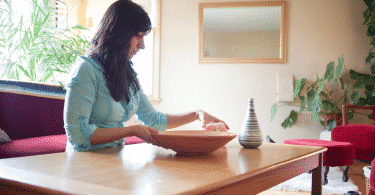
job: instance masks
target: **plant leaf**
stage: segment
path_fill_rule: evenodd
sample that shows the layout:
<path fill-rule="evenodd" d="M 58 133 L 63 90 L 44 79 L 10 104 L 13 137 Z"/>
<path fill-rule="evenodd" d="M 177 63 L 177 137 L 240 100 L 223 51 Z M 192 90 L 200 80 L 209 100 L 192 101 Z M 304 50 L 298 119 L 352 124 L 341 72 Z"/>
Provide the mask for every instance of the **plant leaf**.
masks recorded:
<path fill-rule="evenodd" d="M 343 70 L 343 66 L 344 60 L 343 56 L 342 56 L 338 58 L 338 64 L 336 70 L 335 79 L 339 79 L 341 76 Z"/>
<path fill-rule="evenodd" d="M 353 119 L 354 115 L 354 111 L 349 111 L 348 110 L 347 115 L 348 120 L 349 120 Z"/>
<path fill-rule="evenodd" d="M 319 113 L 321 110 L 322 102 L 319 96 L 320 95 L 315 95 L 315 97 L 311 105 L 312 105 L 312 119 L 314 123 L 318 121 L 319 117 Z"/>
<path fill-rule="evenodd" d="M 369 119 L 372 119 L 372 113 L 371 113 L 367 115 L 368 120 Z"/>
<path fill-rule="evenodd" d="M 324 87 L 324 85 L 323 81 L 321 81 L 318 86 L 317 90 L 317 94 L 319 94 L 323 91 Z"/>
<path fill-rule="evenodd" d="M 353 89 L 365 89 L 365 86 L 369 84 L 371 82 L 367 80 L 364 80 L 360 79 L 362 80 L 357 80 L 353 86 Z"/>
<path fill-rule="evenodd" d="M 293 96 L 293 98 L 295 98 L 299 97 L 300 94 L 302 89 L 303 89 L 304 86 L 306 82 L 306 78 L 304 78 L 300 80 L 297 80 L 295 84 L 295 88 Z"/>
<path fill-rule="evenodd" d="M 320 120 L 320 124 L 324 127 L 325 127 L 325 121 L 323 120 L 324 121 Z"/>
<path fill-rule="evenodd" d="M 326 94 L 323 90 L 320 94 L 325 98 L 329 98 L 328 94 Z"/>
<path fill-rule="evenodd" d="M 29 70 L 30 78 L 33 82 L 35 79 L 35 59 L 33 56 L 29 63 Z"/>
<path fill-rule="evenodd" d="M 39 33 L 41 29 L 42 25 L 42 21 L 40 20 L 39 20 L 34 24 L 34 28 L 32 36 L 33 40 L 37 39 L 39 37 Z"/>
<path fill-rule="evenodd" d="M 281 125 L 283 129 L 289 128 L 297 121 L 298 117 L 298 113 L 296 111 L 292 110 L 287 118 L 283 121 Z"/>
<path fill-rule="evenodd" d="M 277 111 L 278 104 L 276 103 L 275 102 L 271 108 L 271 123 L 273 121 L 276 115 Z"/>
<path fill-rule="evenodd" d="M 372 62 L 371 61 L 374 57 L 374 53 L 372 52 L 372 48 L 371 48 L 368 55 L 365 60 L 366 65 L 367 64 Z"/>
<path fill-rule="evenodd" d="M 62 89 L 66 90 L 65 87 L 64 83 L 60 81 L 58 81 L 58 82 L 62 88 Z"/>
<path fill-rule="evenodd" d="M 354 103 L 354 104 L 358 104 L 356 103 L 358 102 L 360 97 L 360 93 L 357 91 L 355 92 L 353 92 L 350 96 L 350 101 Z"/>
<path fill-rule="evenodd" d="M 76 29 L 85 30 L 89 30 L 89 29 L 81 25 L 76 25 L 72 27 L 72 29 Z"/>
<path fill-rule="evenodd" d="M 31 79 L 31 77 L 29 73 L 20 65 L 18 65 L 18 67 L 27 77 Z M 17 72 L 16 71 L 16 73 L 17 73 Z M 17 75 L 17 77 L 18 77 L 18 76 Z"/>
<path fill-rule="evenodd" d="M 368 6 L 368 10 L 372 12 L 374 9 L 373 4 L 372 6 L 373 1 L 371 0 L 364 0 L 365 4 Z"/>
<path fill-rule="evenodd" d="M 351 69 L 349 72 L 350 76 L 350 78 L 356 80 L 360 79 L 369 80 L 371 76 L 372 75 L 360 73 L 355 71 Z"/>
<path fill-rule="evenodd" d="M 368 105 L 375 105 L 375 97 L 372 97 L 368 99 L 367 102 Z"/>
<path fill-rule="evenodd" d="M 356 104 L 356 105 L 361 106 L 362 106 L 366 105 L 366 99 L 365 99 L 361 97 L 360 97 L 357 103 Z"/>
<path fill-rule="evenodd" d="M 315 88 L 315 87 L 319 82 L 323 81 L 323 79 L 319 79 L 317 75 L 316 78 L 316 80 L 311 86 L 307 87 L 307 91 L 308 91 Z"/>
<path fill-rule="evenodd" d="M 335 105 L 331 100 L 323 100 L 322 103 L 322 107 L 324 111 L 331 113 L 333 112 Z"/>
<path fill-rule="evenodd" d="M 365 20 L 363 24 L 364 25 L 369 21 L 370 17 L 370 11 L 371 10 L 367 9 L 363 12 L 363 18 L 364 16 Z"/>
<path fill-rule="evenodd" d="M 313 110 L 314 101 L 315 97 L 315 93 L 316 94 L 314 89 L 313 89 L 308 92 L 307 93 L 307 100 L 308 110 L 311 111 Z"/>
<path fill-rule="evenodd" d="M 371 72 L 371 76 L 375 76 L 375 63 L 373 63 L 370 67 Z"/>
<path fill-rule="evenodd" d="M 15 74 L 15 78 L 18 80 L 19 80 L 19 74 L 17 69 L 16 68 Z M 14 79 L 14 76 L 12 76 L 13 77 Z M 13 73 L 13 75 L 14 75 L 14 74 Z"/>
<path fill-rule="evenodd" d="M 329 62 L 331 63 L 327 64 L 326 70 L 324 76 L 324 80 L 328 80 L 329 83 L 334 77 L 334 71 L 335 67 L 334 66 L 334 62 Z"/>
<path fill-rule="evenodd" d="M 338 80 L 339 80 L 342 91 L 343 90 L 346 88 L 346 84 L 344 82 L 343 78 L 339 78 Z"/>
<path fill-rule="evenodd" d="M 333 119 L 329 119 L 327 122 L 327 129 L 328 131 L 332 131 L 332 129 L 334 129 L 337 125 L 336 121 Z"/>

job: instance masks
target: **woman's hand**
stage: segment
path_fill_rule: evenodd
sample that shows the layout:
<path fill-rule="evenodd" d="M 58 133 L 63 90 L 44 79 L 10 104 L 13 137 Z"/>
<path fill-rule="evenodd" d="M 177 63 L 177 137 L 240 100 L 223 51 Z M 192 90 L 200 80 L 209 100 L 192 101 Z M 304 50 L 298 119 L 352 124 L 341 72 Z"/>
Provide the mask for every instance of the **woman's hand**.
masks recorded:
<path fill-rule="evenodd" d="M 224 123 L 226 128 L 229 130 L 229 126 L 223 121 L 205 112 L 201 110 L 196 112 L 199 117 L 199 119 L 202 123 L 202 127 L 205 128 L 207 124 L 212 123 L 216 123 L 220 122 Z"/>
<path fill-rule="evenodd" d="M 158 140 L 157 138 L 153 137 L 153 135 L 157 134 L 160 132 L 156 129 L 143 125 L 136 125 L 132 134 L 132 135 L 136 136 L 141 139 L 148 143 L 158 146 L 168 149 L 169 148 L 168 145 Z"/>
<path fill-rule="evenodd" d="M 150 127 L 143 125 L 136 125 L 133 130 L 132 135 L 133 135 L 139 138 L 148 143 L 154 144 L 158 143 L 158 139 L 157 141 L 152 135 L 154 134 L 158 134 L 159 132 L 158 130 L 151 127 Z"/>

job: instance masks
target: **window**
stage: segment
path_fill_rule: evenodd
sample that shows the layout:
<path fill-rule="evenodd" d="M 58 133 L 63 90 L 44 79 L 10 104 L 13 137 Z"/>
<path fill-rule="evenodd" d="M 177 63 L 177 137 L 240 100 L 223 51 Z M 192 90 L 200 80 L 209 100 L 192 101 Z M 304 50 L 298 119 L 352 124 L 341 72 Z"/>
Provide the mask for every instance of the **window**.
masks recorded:
<path fill-rule="evenodd" d="M 133 67 L 138 74 L 138 78 L 145 93 L 145 94 L 150 95 L 152 94 L 152 68 L 153 60 L 152 62 L 153 50 L 153 30 L 150 34 L 144 37 L 145 46 L 145 50 L 141 50 L 133 57 L 132 61 L 134 65 L 134 67 Z"/>
<path fill-rule="evenodd" d="M 62 46 L 60 42 L 53 38 L 63 34 L 61 30 L 66 29 L 67 7 L 61 0 L 1 0 L 2 6 L 6 9 L 3 13 L 9 13 L 1 16 L 2 21 L 1 30 L 0 59 L 2 63 L 0 67 L 1 74 L 1 78 L 25 81 L 32 81 L 47 82 L 53 80 L 52 72 L 57 68 L 51 66 L 59 63 L 54 59 L 59 59 L 61 52 L 53 52 L 56 48 L 61 50 Z M 54 10 L 51 15 L 47 15 L 52 10 Z M 9 6 L 3 6 L 4 4 Z"/>
<path fill-rule="evenodd" d="M 58 29 L 66 29 L 67 27 L 67 15 L 68 11 L 67 6 L 63 1 L 57 0 L 52 0 L 51 2 L 52 6 L 55 10 L 55 12 L 53 16 L 53 20 L 55 23 L 55 27 Z"/>
<path fill-rule="evenodd" d="M 149 97 L 150 101 L 154 104 L 158 104 L 160 101 L 159 91 L 160 83 L 160 42 L 161 30 L 160 32 L 161 26 L 160 27 L 161 21 L 161 0 L 150 0 L 151 2 L 151 18 L 153 26 L 152 34 L 152 66 L 150 71 L 152 74 L 152 76 L 149 82 L 151 83 L 152 89 L 152 93 Z"/>
<path fill-rule="evenodd" d="M 0 64 L 4 64 L 8 63 L 9 53 L 6 49 L 3 49 L 4 46 L 4 48 L 9 44 L 6 38 L 9 36 L 9 33 L 6 33 L 6 30 L 10 28 L 7 27 L 10 25 L 10 21 L 11 13 L 8 12 L 8 7 L 10 6 L 10 2 L 7 0 L 0 0 L 0 22 L 1 20 L 0 27 Z M 0 67 L 0 70 L 3 70 L 3 67 Z"/>

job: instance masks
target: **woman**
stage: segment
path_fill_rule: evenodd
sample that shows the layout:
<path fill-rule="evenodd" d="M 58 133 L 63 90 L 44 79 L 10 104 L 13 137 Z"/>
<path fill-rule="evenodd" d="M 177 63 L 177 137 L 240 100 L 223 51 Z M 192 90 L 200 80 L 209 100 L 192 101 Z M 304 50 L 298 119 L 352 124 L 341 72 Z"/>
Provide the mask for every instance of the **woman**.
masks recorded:
<path fill-rule="evenodd" d="M 164 146 L 151 136 L 169 128 L 174 128 L 200 119 L 204 126 L 211 122 L 224 122 L 202 111 L 193 112 L 179 115 L 170 115 L 155 110 L 143 92 L 138 81 L 137 76 L 132 66 L 131 58 L 141 49 L 145 48 L 143 39 L 151 29 L 151 21 L 143 8 L 129 0 L 121 0 L 113 3 L 106 11 L 101 22 L 98 30 L 93 39 L 91 48 L 86 55 L 78 59 L 71 71 L 71 78 L 66 87 L 67 91 L 64 109 L 64 125 L 68 139 L 67 150 L 73 148 L 77 151 L 86 151 L 98 148 L 122 146 L 125 138 L 131 136 L 136 136 L 148 143 Z M 139 125 L 124 127 L 123 122 L 127 121 L 134 113 L 144 125 Z"/>

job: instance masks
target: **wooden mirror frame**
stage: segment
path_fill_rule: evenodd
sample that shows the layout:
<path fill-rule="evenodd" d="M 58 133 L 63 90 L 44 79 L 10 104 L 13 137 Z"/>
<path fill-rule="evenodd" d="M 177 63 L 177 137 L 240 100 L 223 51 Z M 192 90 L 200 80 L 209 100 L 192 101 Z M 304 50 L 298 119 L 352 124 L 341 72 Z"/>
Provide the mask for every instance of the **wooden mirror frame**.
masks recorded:
<path fill-rule="evenodd" d="M 258 2 L 237 2 L 215 3 L 200 3 L 199 6 L 199 52 L 198 56 L 199 56 L 198 62 L 201 63 L 286 63 L 287 53 L 287 17 L 286 6 L 287 6 L 285 1 L 262 1 Z M 277 6 L 281 6 L 280 19 L 280 58 L 221 58 L 205 57 L 204 52 L 204 31 L 203 33 L 204 25 L 204 8 L 222 8 L 245 7 L 274 7 Z"/>

